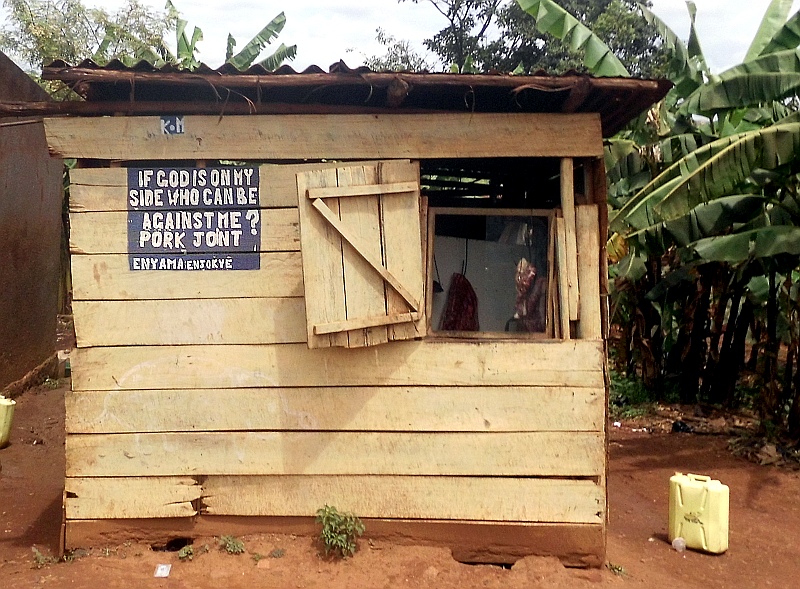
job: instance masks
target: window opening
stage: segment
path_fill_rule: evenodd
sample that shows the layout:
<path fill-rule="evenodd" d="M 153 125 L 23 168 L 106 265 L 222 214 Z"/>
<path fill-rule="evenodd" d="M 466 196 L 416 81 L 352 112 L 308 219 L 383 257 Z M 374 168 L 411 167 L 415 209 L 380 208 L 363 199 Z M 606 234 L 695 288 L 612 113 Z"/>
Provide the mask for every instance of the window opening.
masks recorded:
<path fill-rule="evenodd" d="M 442 208 L 432 208 L 431 241 L 433 268 L 429 291 L 432 301 L 431 329 L 435 334 L 469 337 L 553 337 L 551 302 L 553 287 L 551 225 L 555 213 L 551 210 Z"/>

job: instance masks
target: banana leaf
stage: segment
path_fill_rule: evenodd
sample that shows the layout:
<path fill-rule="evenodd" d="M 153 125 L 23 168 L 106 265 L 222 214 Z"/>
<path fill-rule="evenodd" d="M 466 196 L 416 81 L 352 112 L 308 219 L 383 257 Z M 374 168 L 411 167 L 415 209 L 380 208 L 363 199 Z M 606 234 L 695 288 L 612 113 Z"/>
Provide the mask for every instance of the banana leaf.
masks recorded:
<path fill-rule="evenodd" d="M 240 70 L 244 70 L 251 66 L 261 53 L 264 47 L 277 37 L 285 25 L 286 19 L 283 11 L 274 18 L 254 37 L 245 46 L 239 53 L 226 61 Z"/>
<path fill-rule="evenodd" d="M 769 170 L 795 161 L 800 150 L 800 123 L 788 123 L 722 138 L 705 145 L 669 167 L 629 201 L 610 221 L 611 231 L 624 231 L 626 227 L 641 229 L 659 222 L 678 218 L 699 204 L 734 193 L 757 167 Z"/>
<path fill-rule="evenodd" d="M 232 58 L 234 49 L 236 45 L 236 41 L 234 37 L 229 33 L 227 37 L 226 46 L 226 53 L 225 58 L 226 62 Z"/>
<path fill-rule="evenodd" d="M 550 34 L 558 39 L 567 43 L 571 51 L 584 54 L 583 61 L 588 70 L 596 76 L 607 76 L 630 77 L 630 73 L 605 43 L 577 19 L 552 0 L 516 0 L 521 8 L 527 13 L 534 18 L 537 29 L 541 32 Z"/>
<path fill-rule="evenodd" d="M 281 44 L 274 53 L 258 63 L 266 69 L 271 71 L 277 69 L 285 61 L 295 59 L 297 52 L 297 45 L 287 46 L 281 42 Z"/>
<path fill-rule="evenodd" d="M 752 106 L 785 98 L 796 94 L 800 86 L 800 50 L 788 50 L 766 55 L 738 65 L 720 74 L 716 80 L 703 85 L 689 95 L 679 108 L 678 112 L 685 115 L 694 114 L 708 114 L 721 110 Z"/>
<path fill-rule="evenodd" d="M 794 255 L 800 255 L 800 227 L 782 225 L 764 227 L 746 232 L 708 238 L 700 240 L 692 246 L 699 256 L 708 261 L 719 261 L 737 264 L 752 258 L 762 258 L 785 254 Z"/>
<path fill-rule="evenodd" d="M 703 77 L 691 60 L 689 50 L 683 42 L 666 23 L 653 13 L 642 3 L 637 3 L 648 24 L 655 27 L 658 33 L 663 40 L 665 46 L 671 53 L 671 68 L 674 74 L 670 78 L 674 85 L 670 93 L 677 97 L 686 97 L 697 88 L 704 83 Z"/>
<path fill-rule="evenodd" d="M 672 245 L 684 247 L 700 240 L 718 235 L 734 226 L 750 222 L 756 216 L 762 213 L 766 200 L 762 195 L 745 194 L 719 198 L 709 203 L 700 204 L 685 215 L 676 219 L 656 224 L 634 233 L 629 237 L 643 240 L 651 250 L 664 252 Z"/>
<path fill-rule="evenodd" d="M 793 0 L 772 0 L 763 17 L 758 30 L 747 52 L 743 61 L 748 62 L 764 54 L 764 49 L 781 29 L 786 22 L 790 12 Z"/>
<path fill-rule="evenodd" d="M 760 55 L 765 55 L 782 51 L 796 49 L 800 44 L 800 10 L 788 19 L 761 51 Z"/>
<path fill-rule="evenodd" d="M 687 46 L 689 57 L 697 67 L 698 71 L 708 79 L 712 77 L 710 69 L 707 64 L 704 54 L 701 47 L 696 27 L 696 5 L 692 0 L 686 2 L 690 18 L 690 31 Z"/>

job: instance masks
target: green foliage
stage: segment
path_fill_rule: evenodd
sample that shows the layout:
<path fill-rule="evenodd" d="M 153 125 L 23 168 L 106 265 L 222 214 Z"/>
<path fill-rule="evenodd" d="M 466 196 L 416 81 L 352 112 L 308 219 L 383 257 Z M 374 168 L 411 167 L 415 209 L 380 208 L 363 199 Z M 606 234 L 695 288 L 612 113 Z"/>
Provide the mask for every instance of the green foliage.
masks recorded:
<path fill-rule="evenodd" d="M 189 561 L 193 560 L 195 554 L 193 546 L 191 544 L 187 544 L 187 545 L 183 547 L 178 551 L 177 555 L 179 560 L 185 561 Z"/>
<path fill-rule="evenodd" d="M 74 65 L 88 58 L 102 65 L 116 58 L 128 65 L 144 60 L 157 67 L 170 64 L 183 69 L 194 70 L 200 65 L 198 44 L 204 37 L 199 27 L 190 27 L 172 2 L 168 0 L 164 12 L 154 10 L 137 0 L 130 0 L 115 12 L 85 6 L 81 0 L 2 0 L 8 12 L 6 23 L 0 27 L 0 49 L 17 61 L 56 98 L 75 97 L 60 85 L 41 81 L 37 73 L 39 67 L 59 58 Z M 285 16 L 281 12 L 234 56 L 233 52 L 236 42 L 229 34 L 226 58 L 237 68 L 246 69 L 258 59 L 263 50 L 281 31 L 285 23 Z M 267 69 L 276 69 L 283 61 L 295 58 L 297 47 L 282 44 L 259 63 Z M 175 36 L 173 47 L 165 39 L 172 32 Z"/>
<path fill-rule="evenodd" d="M 376 39 L 385 49 L 384 54 L 379 56 L 364 56 L 364 65 L 375 71 L 420 71 L 429 70 L 431 67 L 426 58 L 414 50 L 409 41 L 405 40 L 398 40 L 381 28 L 377 28 L 376 33 Z"/>
<path fill-rule="evenodd" d="M 611 383 L 609 397 L 611 403 L 617 405 L 638 405 L 655 401 L 655 397 L 652 392 L 647 389 L 641 379 L 634 376 L 626 376 L 612 370 L 610 372 L 610 379 Z"/>
<path fill-rule="evenodd" d="M 238 54 L 227 56 L 227 63 L 234 65 L 237 69 L 244 70 L 251 66 L 258 58 L 266 46 L 279 35 L 285 25 L 286 19 L 282 11 L 250 40 Z M 297 48 L 296 45 L 288 47 L 282 43 L 273 54 L 265 58 L 258 64 L 270 70 L 277 69 L 284 60 L 295 58 Z M 236 44 L 235 40 L 229 35 L 226 53 L 231 54 Z"/>
<path fill-rule="evenodd" d="M 441 62 L 448 67 L 454 64 L 457 71 L 463 71 L 468 61 L 483 63 L 482 55 L 487 45 L 487 33 L 496 16 L 501 0 L 427 0 L 446 20 L 448 24 L 431 38 L 422 41 L 426 48 L 438 56 Z M 400 2 L 409 1 L 417 4 L 421 0 L 399 0 Z"/>
<path fill-rule="evenodd" d="M 245 552 L 245 545 L 239 538 L 229 535 L 221 536 L 218 541 L 220 548 L 229 554 L 241 554 Z"/>
<path fill-rule="evenodd" d="M 611 571 L 615 575 L 621 577 L 626 577 L 627 573 L 624 567 L 610 562 L 606 562 L 606 568 Z"/>
<path fill-rule="evenodd" d="M 8 16 L 0 31 L 0 49 L 23 64 L 25 68 L 32 70 L 55 59 L 62 59 L 70 63 L 77 63 L 87 58 L 92 58 L 101 63 L 127 55 L 135 55 L 145 48 L 159 45 L 165 34 L 174 28 L 175 22 L 165 13 L 154 11 L 137 0 L 129 0 L 115 12 L 110 13 L 102 9 L 86 7 L 80 0 L 3 0 Z"/>
<path fill-rule="evenodd" d="M 334 507 L 326 505 L 316 512 L 316 522 L 322 525 L 320 536 L 326 555 L 333 554 L 343 558 L 353 555 L 357 548 L 357 538 L 363 534 L 365 527 L 359 518 L 349 513 L 341 513 Z"/>
<path fill-rule="evenodd" d="M 32 546 L 31 550 L 33 554 L 33 567 L 37 569 L 43 568 L 50 565 L 55 564 L 59 562 L 58 558 L 53 556 L 47 555 L 41 552 L 36 546 Z"/>
<path fill-rule="evenodd" d="M 552 0 L 517 0 L 521 8 L 534 18 L 538 29 L 566 43 L 571 52 L 581 54 L 586 68 L 592 73 L 599 76 L 630 76 L 629 72 L 606 44 L 586 26 Z"/>

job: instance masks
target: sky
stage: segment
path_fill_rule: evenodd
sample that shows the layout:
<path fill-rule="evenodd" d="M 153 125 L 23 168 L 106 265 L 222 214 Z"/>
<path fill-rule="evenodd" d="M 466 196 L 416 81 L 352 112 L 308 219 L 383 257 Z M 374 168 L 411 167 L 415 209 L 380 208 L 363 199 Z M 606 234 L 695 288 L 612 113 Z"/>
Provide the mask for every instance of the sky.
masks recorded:
<path fill-rule="evenodd" d="M 231 32 L 240 48 L 281 11 L 285 12 L 287 23 L 277 42 L 298 45 L 298 56 L 289 64 L 299 71 L 312 64 L 325 68 L 342 58 L 351 68 L 362 64 L 364 55 L 381 55 L 382 49 L 375 39 L 376 29 L 380 27 L 396 38 L 410 41 L 421 53 L 426 53 L 421 41 L 431 36 L 446 25 L 446 20 L 425 0 L 399 2 L 395 0 L 258 0 L 172 0 L 191 26 L 202 28 L 204 39 L 199 44 L 200 60 L 214 67 L 220 66 L 224 58 L 227 35 Z M 718 73 L 741 62 L 770 0 L 695 0 L 700 41 L 712 71 Z M 653 11 L 684 40 L 688 37 L 689 19 L 684 0 L 653 0 Z M 84 0 L 87 5 L 100 6 L 112 10 L 125 3 L 121 0 Z M 157 9 L 162 10 L 166 0 L 141 0 Z M 792 13 L 800 9 L 800 0 L 794 0 Z"/>

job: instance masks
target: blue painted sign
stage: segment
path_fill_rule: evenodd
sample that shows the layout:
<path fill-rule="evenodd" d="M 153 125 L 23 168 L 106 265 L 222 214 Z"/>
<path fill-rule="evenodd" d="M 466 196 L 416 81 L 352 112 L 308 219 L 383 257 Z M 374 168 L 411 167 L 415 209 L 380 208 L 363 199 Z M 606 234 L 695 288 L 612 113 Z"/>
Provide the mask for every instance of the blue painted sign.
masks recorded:
<path fill-rule="evenodd" d="M 259 268 L 261 220 L 259 206 L 259 169 L 255 167 L 226 167 L 222 168 L 128 168 L 128 249 L 130 270 L 250 270 Z"/>

